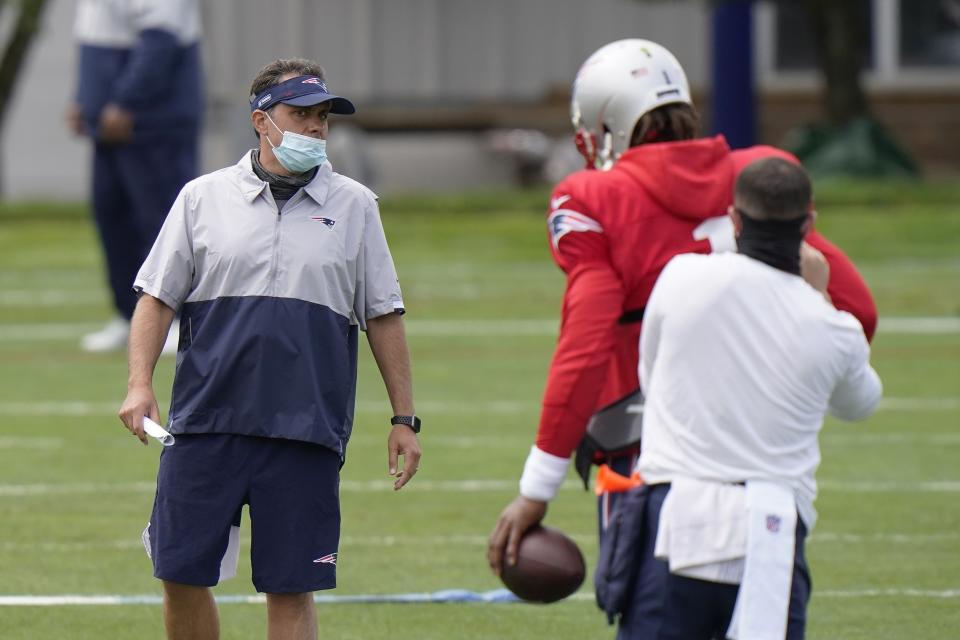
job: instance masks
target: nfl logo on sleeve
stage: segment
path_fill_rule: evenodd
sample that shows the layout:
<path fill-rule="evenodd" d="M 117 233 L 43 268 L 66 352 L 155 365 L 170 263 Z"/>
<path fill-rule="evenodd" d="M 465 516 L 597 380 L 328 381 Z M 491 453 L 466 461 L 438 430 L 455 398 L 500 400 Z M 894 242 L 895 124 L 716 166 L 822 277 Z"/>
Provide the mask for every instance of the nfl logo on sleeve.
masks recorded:
<path fill-rule="evenodd" d="M 768 531 L 774 534 L 778 533 L 780 530 L 781 522 L 781 518 L 776 515 L 766 515 L 766 527 Z"/>

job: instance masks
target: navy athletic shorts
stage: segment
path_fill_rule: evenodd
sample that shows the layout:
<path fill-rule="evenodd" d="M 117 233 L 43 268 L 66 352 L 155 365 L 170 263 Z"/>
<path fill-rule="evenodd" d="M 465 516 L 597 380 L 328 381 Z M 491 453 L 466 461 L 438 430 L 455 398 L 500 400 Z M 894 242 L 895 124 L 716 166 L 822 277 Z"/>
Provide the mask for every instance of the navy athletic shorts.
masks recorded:
<path fill-rule="evenodd" d="M 640 565 L 630 605 L 620 621 L 617 640 L 690 640 L 723 639 L 729 625 L 740 586 L 699 580 L 671 574 L 667 562 L 653 558 L 659 522 L 660 509 L 669 489 L 669 484 L 650 485 L 645 507 Z M 805 631 L 806 611 L 811 591 L 811 582 L 804 552 L 806 528 L 799 516 L 797 520 L 794 569 L 789 607 L 786 640 L 803 640 Z"/>
<path fill-rule="evenodd" d="M 191 585 L 212 586 L 235 573 L 241 508 L 248 504 L 252 530 L 251 553 L 253 583 L 259 593 L 303 593 L 336 587 L 336 563 L 340 529 L 339 490 L 340 455 L 326 447 L 298 441 L 225 434 L 177 435 L 175 444 L 164 449 L 160 457 L 156 496 L 150 522 L 144 533 L 144 541 L 154 565 L 154 576 L 162 580 Z"/>

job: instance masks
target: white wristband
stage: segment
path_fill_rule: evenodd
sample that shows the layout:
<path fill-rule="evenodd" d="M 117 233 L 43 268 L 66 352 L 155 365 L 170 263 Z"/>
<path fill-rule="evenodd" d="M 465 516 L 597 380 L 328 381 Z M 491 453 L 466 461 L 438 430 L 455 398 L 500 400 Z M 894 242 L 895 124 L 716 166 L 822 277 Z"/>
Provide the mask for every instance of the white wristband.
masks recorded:
<path fill-rule="evenodd" d="M 547 502 L 553 499 L 556 495 L 565 478 L 570 460 L 547 453 L 533 446 L 526 461 L 519 485 L 519 491 L 522 496 L 534 500 Z"/>

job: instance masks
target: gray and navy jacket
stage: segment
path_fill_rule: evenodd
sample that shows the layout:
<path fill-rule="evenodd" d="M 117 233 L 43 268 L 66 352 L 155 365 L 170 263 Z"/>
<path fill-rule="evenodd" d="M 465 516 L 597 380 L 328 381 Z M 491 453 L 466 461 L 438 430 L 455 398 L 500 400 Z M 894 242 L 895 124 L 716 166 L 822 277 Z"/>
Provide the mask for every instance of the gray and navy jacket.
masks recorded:
<path fill-rule="evenodd" d="M 366 328 L 366 320 L 403 310 L 401 291 L 380 219 L 376 196 L 357 182 L 334 172 L 328 162 L 320 166 L 314 179 L 294 195 L 279 212 L 268 186 L 253 172 L 249 153 L 235 165 L 197 178 L 184 187 L 170 211 L 157 240 L 136 278 L 134 288 L 181 312 L 181 333 L 168 426 L 173 434 L 224 433 L 292 439 L 323 445 L 343 455 L 352 429 L 356 384 L 358 330 Z"/>
<path fill-rule="evenodd" d="M 181 136 L 188 139 L 195 137 L 200 125 L 203 108 L 202 72 L 199 41 L 201 32 L 199 0 L 78 0 L 74 33 L 79 46 L 79 67 L 76 99 L 88 131 L 94 139 L 101 111 L 106 104 L 112 102 L 134 114 L 134 141 L 149 141 L 160 137 Z"/>

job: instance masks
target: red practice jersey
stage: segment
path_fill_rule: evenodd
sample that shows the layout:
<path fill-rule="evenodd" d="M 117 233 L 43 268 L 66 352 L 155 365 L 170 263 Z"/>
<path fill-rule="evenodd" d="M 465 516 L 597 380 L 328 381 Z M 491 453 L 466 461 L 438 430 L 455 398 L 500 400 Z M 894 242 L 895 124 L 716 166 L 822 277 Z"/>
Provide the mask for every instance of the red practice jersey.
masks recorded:
<path fill-rule="evenodd" d="M 710 139 L 641 145 L 627 150 L 610 171 L 580 171 L 563 180 L 553 192 L 547 221 L 552 255 L 567 277 L 559 339 L 549 372 L 536 444 L 541 451 L 568 458 L 581 440 L 591 414 L 638 388 L 638 347 L 642 313 L 660 271 L 678 253 L 735 250 L 732 223 L 727 214 L 737 173 L 754 160 L 775 155 L 797 163 L 795 156 L 766 145 L 732 152 L 722 136 Z M 828 290 L 836 307 L 856 315 L 870 340 L 876 325 L 876 309 L 868 288 L 848 257 L 814 230 L 806 240 L 824 254 L 831 268 Z"/>

